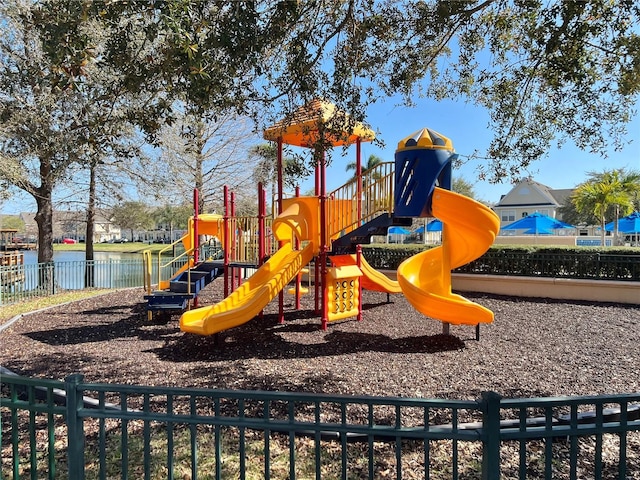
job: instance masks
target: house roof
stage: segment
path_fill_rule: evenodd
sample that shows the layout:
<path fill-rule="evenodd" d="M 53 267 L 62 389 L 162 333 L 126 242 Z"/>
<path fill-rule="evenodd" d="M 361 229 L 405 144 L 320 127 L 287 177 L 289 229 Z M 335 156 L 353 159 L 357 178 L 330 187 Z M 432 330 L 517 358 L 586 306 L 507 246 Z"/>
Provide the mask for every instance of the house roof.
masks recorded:
<path fill-rule="evenodd" d="M 558 207 L 562 205 L 566 199 L 573 191 L 573 189 L 553 189 L 529 178 L 521 181 L 514 186 L 510 192 L 502 196 L 496 207 L 536 207 L 541 206 Z"/>
<path fill-rule="evenodd" d="M 567 198 L 571 196 L 575 189 L 557 189 L 555 190 L 550 190 L 551 194 L 558 203 L 560 205 L 564 204 Z"/>

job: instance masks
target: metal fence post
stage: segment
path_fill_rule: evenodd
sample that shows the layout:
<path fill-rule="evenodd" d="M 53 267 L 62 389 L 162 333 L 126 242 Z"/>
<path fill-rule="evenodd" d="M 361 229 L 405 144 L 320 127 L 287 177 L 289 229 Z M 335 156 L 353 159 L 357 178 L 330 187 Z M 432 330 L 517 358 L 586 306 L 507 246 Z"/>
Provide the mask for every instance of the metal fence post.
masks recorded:
<path fill-rule="evenodd" d="M 495 392 L 483 392 L 481 398 L 483 418 L 482 437 L 483 447 L 482 470 L 482 480 L 498 480 L 500 477 L 500 408 L 501 396 Z"/>
<path fill-rule="evenodd" d="M 78 411 L 83 407 L 83 396 L 82 392 L 78 387 L 83 381 L 83 375 L 79 374 L 72 374 L 65 378 L 66 408 L 68 467 L 69 480 L 84 480 L 85 476 L 84 468 L 85 464 L 84 455 L 84 442 L 85 438 L 84 431 L 83 419 L 78 416 Z"/>
<path fill-rule="evenodd" d="M 50 270 L 51 286 L 51 290 L 52 294 L 56 294 L 56 277 L 55 264 L 53 261 L 47 263 L 47 270 Z"/>

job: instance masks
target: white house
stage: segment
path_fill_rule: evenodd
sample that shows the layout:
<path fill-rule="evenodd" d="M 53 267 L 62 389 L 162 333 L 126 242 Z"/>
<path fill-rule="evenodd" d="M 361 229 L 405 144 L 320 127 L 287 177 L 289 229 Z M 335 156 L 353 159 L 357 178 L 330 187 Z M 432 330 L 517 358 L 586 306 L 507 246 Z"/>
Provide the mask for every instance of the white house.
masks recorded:
<path fill-rule="evenodd" d="M 491 208 L 499 215 L 501 228 L 531 214 L 537 212 L 562 221 L 562 216 L 559 209 L 566 201 L 569 196 L 573 193 L 574 189 L 554 189 L 528 178 L 516 184 L 507 194 L 502 196 L 499 202 Z M 598 236 L 597 226 L 579 226 L 575 231 L 565 232 L 578 236 Z M 504 235 L 508 231 L 500 231 Z"/>

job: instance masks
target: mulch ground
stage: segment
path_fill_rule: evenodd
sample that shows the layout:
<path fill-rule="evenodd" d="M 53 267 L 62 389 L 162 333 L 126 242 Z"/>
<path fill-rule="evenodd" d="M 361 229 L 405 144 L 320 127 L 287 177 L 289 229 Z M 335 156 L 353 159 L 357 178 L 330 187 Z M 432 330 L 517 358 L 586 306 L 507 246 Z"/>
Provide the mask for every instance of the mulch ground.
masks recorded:
<path fill-rule="evenodd" d="M 210 338 L 180 332 L 177 315 L 165 322 L 147 321 L 142 289 L 120 291 L 25 316 L 0 333 L 0 364 L 18 374 L 61 379 L 74 372 L 83 374 L 86 381 L 131 384 L 265 390 L 456 399 L 475 399 L 489 389 L 507 397 L 530 397 L 564 395 L 591 395 L 640 392 L 640 347 L 640 306 L 500 297 L 476 294 L 465 295 L 495 312 L 495 322 L 481 327 L 480 340 L 476 342 L 474 327 L 452 325 L 449 336 L 442 335 L 442 324 L 415 311 L 401 295 L 392 295 L 389 304 L 385 293 L 364 292 L 364 321 L 346 320 L 331 324 L 326 331 L 321 330 L 319 318 L 313 311 L 313 297 L 305 295 L 300 312 L 293 308 L 293 296 L 286 295 L 285 323 L 277 323 L 277 301 L 267 305 L 264 316 Z M 201 299 L 202 305 L 222 300 L 222 281 L 209 285 Z"/>

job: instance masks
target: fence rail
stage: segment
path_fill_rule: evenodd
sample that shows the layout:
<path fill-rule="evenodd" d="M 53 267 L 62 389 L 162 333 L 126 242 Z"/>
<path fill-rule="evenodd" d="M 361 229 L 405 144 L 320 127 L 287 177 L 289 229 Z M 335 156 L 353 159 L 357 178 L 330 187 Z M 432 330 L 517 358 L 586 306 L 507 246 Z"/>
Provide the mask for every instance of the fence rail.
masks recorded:
<path fill-rule="evenodd" d="M 142 256 L 140 260 L 115 260 L 71 261 L 8 266 L 0 267 L 0 305 L 10 304 L 32 298 L 52 295 L 67 290 L 81 290 L 87 288 L 122 288 L 144 286 L 144 278 Z"/>
<path fill-rule="evenodd" d="M 28 265 L 14 264 L 0 267 L 0 305 L 6 305 L 38 296 L 45 296 L 68 290 L 78 290 L 86 288 L 113 288 L 144 287 L 145 265 L 140 256 L 140 260 L 121 260 L 75 261 Z M 548 252 L 498 251 L 489 250 L 482 257 L 454 270 L 458 273 L 470 273 L 500 275 L 531 276 L 600 280 L 640 281 L 640 255 L 611 254 L 598 252 L 575 252 L 552 253 Z M 367 261 L 376 269 L 396 269 L 403 260 L 422 249 L 394 249 L 368 245 L 363 251 Z M 220 247 L 216 245 L 204 245 L 201 258 L 215 257 Z M 159 262 L 153 261 L 151 279 L 157 279 Z M 176 264 L 172 264 L 175 273 Z"/>
<path fill-rule="evenodd" d="M 458 273 L 466 273 L 499 275 L 536 276 L 552 278 L 568 278 L 596 280 L 640 281 L 640 255 L 636 255 L 585 251 L 577 252 L 548 252 L 517 250 L 501 250 L 488 250 L 479 258 L 453 270 Z M 374 268 L 385 269 L 396 269 L 406 258 L 423 250 L 424 246 L 404 246 L 407 248 L 389 248 L 385 246 L 372 245 L 362 249 L 367 260 Z"/>
<path fill-rule="evenodd" d="M 505 399 L 489 391 L 474 401 L 358 396 L 335 396 L 320 394 L 194 389 L 84 383 L 81 375 L 70 375 L 64 382 L 3 375 L 1 384 L 2 442 L 2 479 L 169 478 L 268 478 L 344 478 L 484 478 L 568 478 L 637 478 L 640 466 L 640 428 L 640 393 L 608 396 L 517 399 Z"/>
<path fill-rule="evenodd" d="M 158 260 L 151 263 L 151 272 L 144 272 L 147 266 L 141 253 L 139 259 L 96 260 L 90 261 L 83 260 L 32 264 L 12 264 L 0 267 L 0 306 L 15 303 L 37 297 L 43 297 L 70 290 L 82 290 L 88 288 L 103 288 L 112 289 L 138 287 L 145 287 L 145 273 L 155 282 L 159 277 L 158 272 L 161 264 Z M 220 246 L 208 244 L 201 246 L 201 258 L 217 258 Z M 187 261 L 184 257 L 181 262 L 171 263 L 172 271 L 166 275 L 171 276 Z"/>
<path fill-rule="evenodd" d="M 461 273 L 481 273 L 499 275 L 537 276 L 559 278 L 594 279 L 605 280 L 640 281 L 640 255 L 611 254 L 587 251 L 578 253 L 568 252 L 557 253 L 533 251 L 528 253 L 490 250 L 477 259 L 462 267 L 455 270 Z"/>

